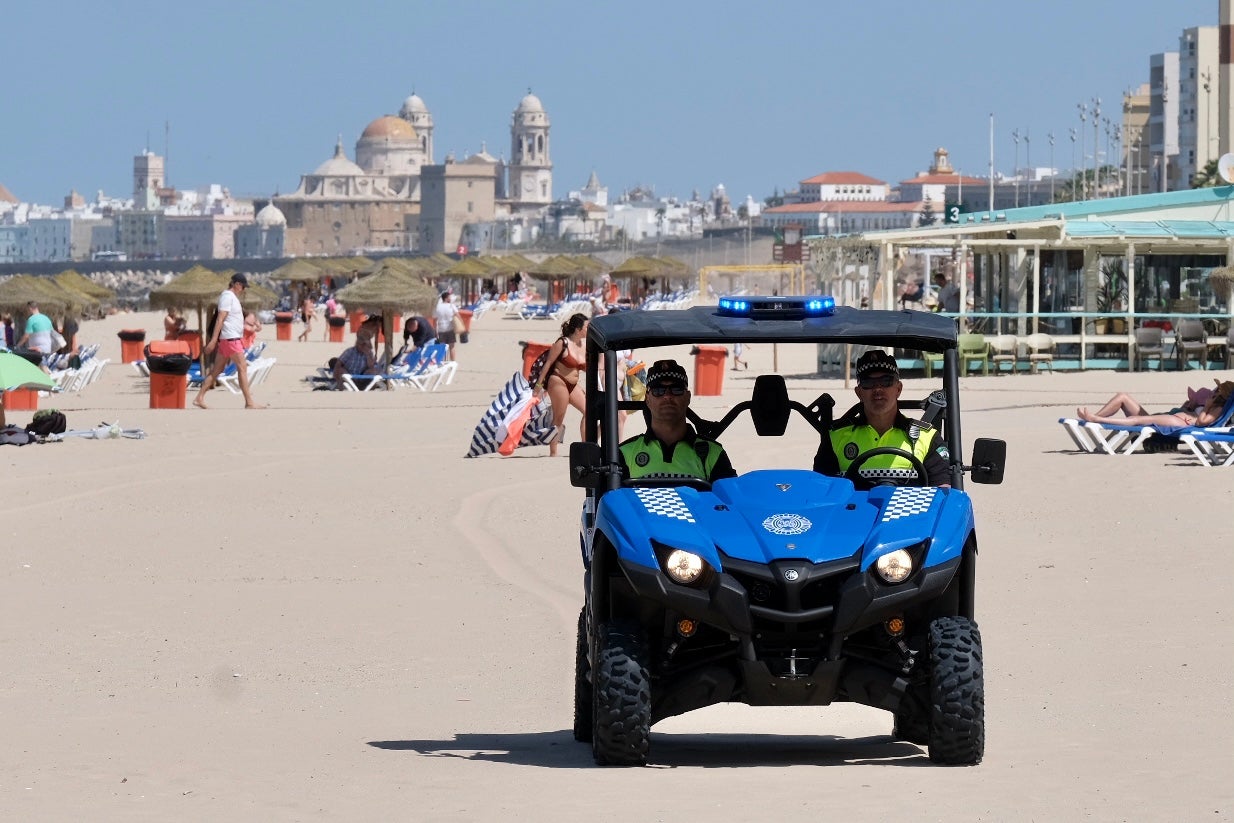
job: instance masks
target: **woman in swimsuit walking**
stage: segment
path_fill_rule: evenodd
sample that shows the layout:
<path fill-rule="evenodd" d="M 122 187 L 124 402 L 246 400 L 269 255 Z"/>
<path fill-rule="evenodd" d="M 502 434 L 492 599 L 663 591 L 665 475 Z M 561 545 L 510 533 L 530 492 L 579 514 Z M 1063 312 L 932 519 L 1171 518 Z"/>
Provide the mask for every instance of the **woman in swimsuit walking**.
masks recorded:
<path fill-rule="evenodd" d="M 558 447 L 564 438 L 564 419 L 568 408 L 571 404 L 582 413 L 585 409 L 585 392 L 580 383 L 580 374 L 585 365 L 585 342 L 588 326 L 588 317 L 581 313 L 575 313 L 562 324 L 560 338 L 552 345 L 547 360 L 548 365 L 534 388 L 534 396 L 538 398 L 547 392 L 552 408 L 555 434 L 550 446 L 550 456 L 556 456 Z"/>

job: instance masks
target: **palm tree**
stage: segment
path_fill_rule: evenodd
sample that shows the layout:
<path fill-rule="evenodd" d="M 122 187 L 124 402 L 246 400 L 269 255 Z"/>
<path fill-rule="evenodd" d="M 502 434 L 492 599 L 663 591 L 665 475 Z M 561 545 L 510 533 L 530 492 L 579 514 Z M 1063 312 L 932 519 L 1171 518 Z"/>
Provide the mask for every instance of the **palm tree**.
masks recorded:
<path fill-rule="evenodd" d="M 1211 159 L 1206 163 L 1204 167 L 1196 172 L 1191 179 L 1190 184 L 1193 189 L 1228 185 L 1220 176 L 1218 172 L 1218 163 L 1217 159 Z"/>

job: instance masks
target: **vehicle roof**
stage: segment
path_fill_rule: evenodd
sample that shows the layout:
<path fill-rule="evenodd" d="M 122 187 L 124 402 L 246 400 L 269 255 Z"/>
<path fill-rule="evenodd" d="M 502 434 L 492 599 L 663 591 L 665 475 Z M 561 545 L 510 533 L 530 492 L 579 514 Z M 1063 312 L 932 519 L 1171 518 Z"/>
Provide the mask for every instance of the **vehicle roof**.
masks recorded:
<path fill-rule="evenodd" d="M 759 319 L 719 315 L 717 306 L 696 306 L 685 310 L 622 311 L 595 318 L 589 326 L 588 344 L 602 350 L 620 350 L 689 343 L 702 344 L 730 344 L 736 342 L 831 343 L 835 342 L 897 347 L 937 352 L 957 348 L 956 322 L 950 317 L 918 311 L 864 310 L 851 307 L 836 307 L 832 315 L 799 319 Z"/>

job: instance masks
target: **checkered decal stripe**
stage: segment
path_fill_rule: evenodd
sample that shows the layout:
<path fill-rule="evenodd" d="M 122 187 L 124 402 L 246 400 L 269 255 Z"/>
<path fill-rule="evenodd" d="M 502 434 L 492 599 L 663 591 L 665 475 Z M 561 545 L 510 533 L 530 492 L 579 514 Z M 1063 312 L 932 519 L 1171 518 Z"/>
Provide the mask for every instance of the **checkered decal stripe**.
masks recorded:
<path fill-rule="evenodd" d="M 689 523 L 695 523 L 693 516 L 676 489 L 670 488 L 640 488 L 633 490 L 648 513 L 655 514 L 685 521 Z"/>
<path fill-rule="evenodd" d="M 886 523 L 900 518 L 918 515 L 928 511 L 937 492 L 937 488 L 929 487 L 905 487 L 895 489 L 890 498 L 880 522 Z"/>

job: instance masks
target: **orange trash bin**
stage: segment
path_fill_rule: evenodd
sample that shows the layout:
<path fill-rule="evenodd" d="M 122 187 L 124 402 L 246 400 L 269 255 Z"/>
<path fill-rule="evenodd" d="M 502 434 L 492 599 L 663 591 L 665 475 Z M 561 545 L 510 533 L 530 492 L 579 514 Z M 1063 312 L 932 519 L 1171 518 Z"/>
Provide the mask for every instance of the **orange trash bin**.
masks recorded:
<path fill-rule="evenodd" d="M 275 312 L 276 332 L 276 339 L 280 341 L 291 341 L 291 328 L 294 317 L 293 313 L 289 312 Z"/>
<path fill-rule="evenodd" d="M 186 395 L 187 375 L 165 374 L 151 372 L 150 378 L 149 409 L 186 409 Z"/>
<path fill-rule="evenodd" d="M 392 332 L 402 332 L 403 318 L 401 313 L 395 313 L 393 316 Z"/>
<path fill-rule="evenodd" d="M 727 347 L 718 345 L 700 345 L 695 347 L 692 353 L 696 355 L 694 383 L 692 394 L 700 396 L 718 396 L 722 394 Z"/>
<path fill-rule="evenodd" d="M 357 310 L 350 313 L 349 317 L 350 325 L 350 332 L 354 333 L 358 332 L 359 328 L 363 323 L 367 316 L 365 312 Z"/>
<path fill-rule="evenodd" d="M 4 408 L 8 411 L 34 411 L 38 409 L 38 391 L 33 389 L 15 389 L 4 392 Z"/>
<path fill-rule="evenodd" d="M 530 380 L 530 370 L 536 359 L 544 352 L 551 348 L 551 344 L 545 344 L 533 342 L 527 342 L 524 347 L 523 354 L 523 364 L 522 373 L 524 377 Z"/>
<path fill-rule="evenodd" d="M 202 346 L 202 339 L 200 331 L 194 330 L 186 330 L 179 333 L 177 341 L 187 344 L 190 358 L 195 360 L 200 358 Z"/>
<path fill-rule="evenodd" d="M 344 342 L 345 333 L 345 329 L 347 325 L 347 318 L 340 316 L 332 316 L 327 318 L 329 330 L 329 342 L 340 343 Z"/>
<path fill-rule="evenodd" d="M 121 354 L 122 362 L 126 364 L 138 361 L 143 359 L 143 345 L 146 333 L 144 329 L 123 329 L 118 332 L 118 336 L 121 342 Z"/>

